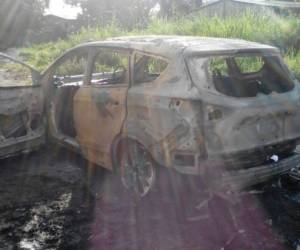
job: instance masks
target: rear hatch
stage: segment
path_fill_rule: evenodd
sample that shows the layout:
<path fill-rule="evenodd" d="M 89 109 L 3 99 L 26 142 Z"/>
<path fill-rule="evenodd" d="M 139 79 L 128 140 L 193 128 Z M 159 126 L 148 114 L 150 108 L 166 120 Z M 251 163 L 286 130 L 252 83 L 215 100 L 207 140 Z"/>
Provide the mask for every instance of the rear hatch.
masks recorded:
<path fill-rule="evenodd" d="M 204 112 L 203 123 L 206 148 L 208 158 L 243 164 L 256 162 L 260 164 L 273 156 L 284 157 L 293 151 L 300 135 L 300 114 L 299 87 L 295 78 L 289 71 L 278 53 L 259 51 L 254 51 L 205 57 L 192 57 L 189 62 L 191 73 L 194 83 L 198 88 L 203 102 Z"/>

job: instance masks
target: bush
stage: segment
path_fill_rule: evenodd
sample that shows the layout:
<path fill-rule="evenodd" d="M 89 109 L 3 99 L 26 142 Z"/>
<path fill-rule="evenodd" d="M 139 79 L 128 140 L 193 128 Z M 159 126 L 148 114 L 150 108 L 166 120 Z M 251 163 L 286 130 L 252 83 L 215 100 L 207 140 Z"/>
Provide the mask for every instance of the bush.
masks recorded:
<path fill-rule="evenodd" d="M 122 30 L 115 22 L 105 27 L 91 28 L 82 28 L 79 32 L 72 35 L 66 40 L 60 40 L 54 43 L 48 43 L 36 45 L 22 49 L 22 54 L 25 60 L 40 70 L 44 69 L 55 59 L 68 49 L 80 43 L 95 40 L 102 40 L 108 37 L 112 37 L 126 35 L 143 35 L 152 34 L 175 35 L 202 36 L 207 36 L 227 38 L 237 38 L 274 45 L 280 48 L 285 55 L 286 62 L 295 73 L 299 75 L 299 68 L 300 32 L 300 19 L 293 16 L 282 17 L 274 16 L 263 16 L 248 12 L 240 17 L 233 17 L 225 19 L 217 17 L 209 18 L 198 15 L 188 18 L 181 18 L 172 20 L 158 19 L 153 19 L 146 29 L 129 31 Z"/>

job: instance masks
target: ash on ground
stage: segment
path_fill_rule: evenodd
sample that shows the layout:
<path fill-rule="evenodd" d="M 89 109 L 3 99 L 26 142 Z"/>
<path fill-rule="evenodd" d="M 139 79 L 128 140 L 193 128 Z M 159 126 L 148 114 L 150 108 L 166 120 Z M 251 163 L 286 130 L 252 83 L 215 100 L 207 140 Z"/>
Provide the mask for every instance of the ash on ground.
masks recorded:
<path fill-rule="evenodd" d="M 135 201 L 130 194 L 123 189 L 118 177 L 87 162 L 78 156 L 65 150 L 46 149 L 41 151 L 0 161 L 0 249 L 28 249 L 32 250 L 45 249 L 104 249 L 109 250 L 160 249 L 164 250 L 203 249 L 296 249 L 300 235 L 300 191 L 284 189 L 276 179 L 253 190 L 240 193 L 234 200 L 219 194 L 209 195 L 195 181 L 164 169 L 160 170 L 154 190 L 142 201 Z"/>

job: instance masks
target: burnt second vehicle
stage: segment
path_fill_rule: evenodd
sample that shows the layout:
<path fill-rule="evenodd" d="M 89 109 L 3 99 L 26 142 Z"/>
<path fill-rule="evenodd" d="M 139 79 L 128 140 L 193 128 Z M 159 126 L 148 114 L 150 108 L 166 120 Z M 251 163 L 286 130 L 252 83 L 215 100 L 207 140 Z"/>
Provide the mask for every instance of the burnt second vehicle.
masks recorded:
<path fill-rule="evenodd" d="M 222 188 L 227 185 L 242 188 L 264 181 L 274 176 L 286 173 L 300 164 L 300 156 L 294 152 L 300 136 L 300 89 L 297 80 L 287 68 L 276 48 L 256 43 L 239 40 L 193 37 L 161 36 L 147 36 L 143 37 L 127 37 L 83 44 L 72 49 L 58 59 L 40 76 L 30 67 L 34 81 L 32 86 L 0 86 L 0 118 L 8 121 L 1 123 L 2 138 L 0 142 L 1 157 L 34 149 L 43 143 L 44 130 L 49 134 L 48 138 L 81 154 L 90 161 L 106 168 L 120 173 L 121 180 L 125 187 L 141 196 L 145 196 L 154 185 L 157 167 L 162 166 L 174 169 L 182 174 L 202 176 L 217 188 Z M 4 64 L 2 72 L 10 72 Z M 0 55 L 6 61 L 11 59 L 4 55 Z"/>

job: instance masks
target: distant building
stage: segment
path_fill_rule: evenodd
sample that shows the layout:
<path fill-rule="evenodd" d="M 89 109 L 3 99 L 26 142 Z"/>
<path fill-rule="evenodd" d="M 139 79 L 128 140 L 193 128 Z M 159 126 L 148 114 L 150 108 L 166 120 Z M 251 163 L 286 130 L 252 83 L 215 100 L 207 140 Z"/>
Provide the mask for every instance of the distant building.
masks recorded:
<path fill-rule="evenodd" d="M 203 3 L 203 5 L 196 11 L 207 16 L 217 16 L 224 17 L 237 16 L 242 14 L 247 11 L 251 11 L 256 13 L 267 14 L 271 14 L 286 15 L 292 13 L 296 14 L 300 14 L 300 2 L 277 1 L 269 0 L 210 0 Z"/>
<path fill-rule="evenodd" d="M 43 16 L 41 20 L 41 28 L 38 33 L 37 31 L 36 34 L 34 31 L 27 35 L 27 41 L 35 43 L 54 41 L 60 38 L 64 38 L 70 33 L 75 31 L 78 27 L 78 23 L 76 19 L 68 19 L 57 16 L 50 14 L 47 15 Z"/>

